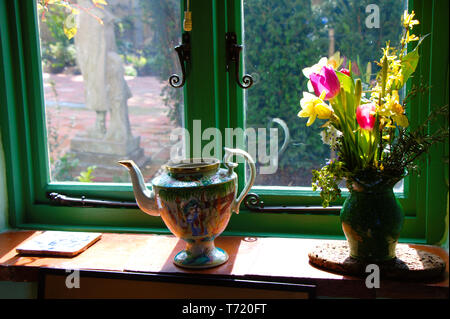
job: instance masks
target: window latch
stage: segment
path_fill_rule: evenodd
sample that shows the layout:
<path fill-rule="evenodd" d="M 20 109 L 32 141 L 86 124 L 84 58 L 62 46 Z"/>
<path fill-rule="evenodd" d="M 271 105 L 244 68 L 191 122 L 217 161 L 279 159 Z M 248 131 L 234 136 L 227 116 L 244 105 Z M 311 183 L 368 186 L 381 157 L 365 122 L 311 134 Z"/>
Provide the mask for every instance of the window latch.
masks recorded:
<path fill-rule="evenodd" d="M 190 37 L 188 32 L 184 32 L 182 35 L 182 43 L 174 48 L 178 56 L 182 72 L 182 77 L 180 80 L 180 76 L 176 74 L 171 75 L 169 79 L 169 83 L 172 87 L 176 88 L 180 88 L 184 86 L 186 78 L 185 62 L 190 62 L 190 48 L 191 50 L 190 41 Z"/>
<path fill-rule="evenodd" d="M 227 63 L 226 67 L 228 72 L 230 72 L 232 62 L 235 64 L 235 78 L 236 82 L 241 88 L 246 89 L 250 88 L 253 84 L 253 79 L 249 74 L 245 74 L 242 79 L 242 84 L 240 81 L 239 74 L 240 58 L 240 54 L 244 46 L 237 44 L 237 38 L 236 33 L 232 32 L 228 32 L 226 35 L 226 53 Z"/>

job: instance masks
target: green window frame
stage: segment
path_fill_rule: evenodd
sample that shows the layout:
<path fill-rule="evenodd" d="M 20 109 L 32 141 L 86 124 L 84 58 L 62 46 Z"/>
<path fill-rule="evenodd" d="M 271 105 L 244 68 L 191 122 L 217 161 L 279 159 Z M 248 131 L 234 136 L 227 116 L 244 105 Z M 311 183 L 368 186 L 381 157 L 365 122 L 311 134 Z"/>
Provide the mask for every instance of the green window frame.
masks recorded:
<path fill-rule="evenodd" d="M 136 209 L 122 208 L 84 208 L 51 205 L 46 196 L 47 192 L 58 192 L 78 196 L 104 197 L 110 199 L 130 200 L 134 198 L 131 186 L 116 184 L 87 184 L 49 183 L 46 161 L 46 143 L 40 58 L 36 13 L 34 0 L 12 0 L 0 2 L 0 98 L 1 118 L 0 122 L 7 180 L 9 226 L 16 228 L 37 229 L 87 230 L 109 232 L 144 232 L 169 233 L 161 219 L 148 216 Z M 188 77 L 184 88 L 185 100 L 185 127 L 192 132 L 192 122 L 196 119 L 202 119 L 202 127 L 218 127 L 223 133 L 225 128 L 245 127 L 244 91 L 235 84 L 233 70 L 226 72 L 225 32 L 236 31 L 239 43 L 243 43 L 242 0 L 213 0 L 208 1 L 191 1 L 190 5 L 195 26 L 191 32 L 191 51 L 192 63 L 187 66 Z M 399 196 L 406 215 L 401 241 L 433 244 L 440 241 L 446 230 L 445 220 L 448 197 L 448 162 L 448 144 L 435 146 L 421 164 L 421 177 L 412 176 L 405 179 L 405 191 Z M 420 53 L 422 57 L 413 80 L 408 86 L 421 82 L 431 86 L 430 92 L 419 99 L 415 99 L 408 107 L 412 115 L 411 121 L 413 125 L 423 120 L 431 109 L 448 104 L 448 1 L 414 1 L 410 0 L 409 5 L 420 21 L 421 34 L 431 33 L 430 39 L 423 43 Z M 254 213 L 242 209 L 240 214 L 232 217 L 224 234 L 230 235 L 335 238 L 343 238 L 338 214 L 320 212 L 316 214 Z M 261 196 L 267 205 L 320 206 L 320 200 L 317 193 L 292 189 L 268 190 L 254 187 L 253 192 Z M 244 186 L 244 165 L 238 167 L 240 189 Z M 434 125 L 449 125 L 443 122 Z M 181 0 L 182 10 L 185 3 Z"/>

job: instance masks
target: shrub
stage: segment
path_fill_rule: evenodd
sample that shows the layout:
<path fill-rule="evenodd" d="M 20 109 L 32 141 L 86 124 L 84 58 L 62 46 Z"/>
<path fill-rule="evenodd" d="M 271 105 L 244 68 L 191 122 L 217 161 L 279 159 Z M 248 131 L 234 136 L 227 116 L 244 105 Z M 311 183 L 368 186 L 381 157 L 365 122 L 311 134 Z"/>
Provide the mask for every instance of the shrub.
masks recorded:
<path fill-rule="evenodd" d="M 313 6 L 311 0 L 245 0 L 244 4 L 246 72 L 252 74 L 257 81 L 247 92 L 247 126 L 266 127 L 272 118 L 279 117 L 286 122 L 290 130 L 291 142 L 286 151 L 279 159 L 279 169 L 276 176 L 265 179 L 265 183 L 289 185 L 311 185 L 311 169 L 321 167 L 330 156 L 329 148 L 322 143 L 320 135 L 320 122 L 310 129 L 305 129 L 306 120 L 296 117 L 300 109 L 299 101 L 307 85 L 307 78 L 303 76 L 302 69 L 317 63 L 321 56 L 328 56 L 329 48 L 328 30 L 333 27 L 335 36 L 335 51 L 339 51 L 346 57 L 346 61 L 354 61 L 355 66 L 359 65 L 358 72 L 365 70 L 365 65 L 378 57 L 387 39 L 400 38 L 401 27 L 397 18 L 403 11 L 402 2 L 394 0 L 383 1 L 379 6 L 380 18 L 380 28 L 367 28 L 364 21 L 369 14 L 365 12 L 366 6 L 377 1 L 369 0 L 324 0 Z M 280 132 L 280 145 L 283 137 Z M 374 64 L 373 73 L 377 71 Z"/>
<path fill-rule="evenodd" d="M 39 19 L 41 34 L 41 46 L 42 50 L 41 55 L 46 71 L 53 73 L 60 73 L 67 67 L 71 67 L 76 66 L 76 51 L 72 38 L 70 41 L 65 34 L 63 26 L 67 14 L 64 7 L 55 5 L 46 7 L 48 11 L 44 16 L 39 15 L 40 19 Z"/>

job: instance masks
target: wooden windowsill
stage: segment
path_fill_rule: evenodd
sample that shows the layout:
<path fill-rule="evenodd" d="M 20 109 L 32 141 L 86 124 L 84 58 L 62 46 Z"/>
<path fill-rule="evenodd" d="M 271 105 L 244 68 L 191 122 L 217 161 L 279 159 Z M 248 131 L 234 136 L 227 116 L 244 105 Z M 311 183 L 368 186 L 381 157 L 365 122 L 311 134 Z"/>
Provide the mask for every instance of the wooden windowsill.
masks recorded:
<path fill-rule="evenodd" d="M 316 296 L 368 298 L 448 298 L 449 282 L 448 277 L 448 264 L 449 258 L 447 252 L 439 247 L 420 245 L 410 245 L 435 254 L 447 261 L 446 272 L 440 282 L 403 282 L 383 279 L 379 289 L 367 289 L 364 279 L 336 274 L 319 269 L 309 264 L 308 253 L 314 246 L 323 241 L 316 239 L 245 237 L 223 236 L 216 239 L 215 244 L 227 251 L 230 257 L 228 262 L 216 268 L 200 270 L 192 270 L 180 268 L 174 265 L 172 261 L 175 254 L 184 248 L 184 242 L 172 236 L 147 234 L 125 234 L 105 233 L 99 241 L 79 255 L 72 258 L 27 256 L 18 255 L 15 250 L 19 244 L 42 232 L 39 231 L 11 231 L 0 234 L 0 281 L 37 281 L 40 268 L 100 271 L 107 271 L 117 273 L 143 274 L 147 273 L 186 276 L 211 276 L 219 278 L 256 279 L 268 282 L 281 282 L 316 285 Z"/>

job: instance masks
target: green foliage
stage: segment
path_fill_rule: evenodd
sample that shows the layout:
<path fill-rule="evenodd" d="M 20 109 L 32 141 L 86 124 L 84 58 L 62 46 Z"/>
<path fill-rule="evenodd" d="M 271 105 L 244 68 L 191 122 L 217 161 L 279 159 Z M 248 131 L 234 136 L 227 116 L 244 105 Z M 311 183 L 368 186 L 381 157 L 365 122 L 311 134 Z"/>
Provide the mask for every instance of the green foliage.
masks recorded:
<path fill-rule="evenodd" d="M 168 116 L 178 125 L 181 125 L 182 90 L 174 90 L 168 84 L 168 77 L 177 70 L 173 69 L 179 65 L 174 49 L 181 41 L 180 15 L 179 0 L 157 1 L 140 0 L 135 10 L 131 11 L 127 10 L 127 15 L 119 14 L 121 17 L 120 21 L 116 24 L 115 33 L 117 46 L 119 53 L 124 58 L 126 74 L 134 76 L 158 76 L 165 84 L 161 93 L 165 104 L 170 107 Z M 140 28 L 143 30 L 151 30 L 151 35 L 146 38 L 142 43 L 135 43 L 134 39 L 137 28 L 137 20 L 141 24 Z"/>
<path fill-rule="evenodd" d="M 129 63 L 136 67 L 137 70 L 139 71 L 143 69 L 144 69 L 147 64 L 147 60 L 144 56 L 140 55 L 128 55 L 126 59 L 128 63 Z"/>
<path fill-rule="evenodd" d="M 160 77 L 164 81 L 165 85 L 161 94 L 164 98 L 164 103 L 170 107 L 169 116 L 175 125 L 181 125 L 182 118 L 180 113 L 183 99 L 182 90 L 175 90 L 169 86 L 167 79 L 175 72 L 174 67 L 180 65 L 174 49 L 181 41 L 181 33 L 179 0 L 155 1 L 150 1 L 140 0 L 140 7 L 142 10 L 142 19 L 148 23 L 150 28 L 155 31 L 152 41 L 143 48 L 144 56 L 149 57 L 147 61 L 147 68 Z"/>
<path fill-rule="evenodd" d="M 335 51 L 340 51 L 346 62 L 355 61 L 353 71 L 357 74 L 361 73 L 388 39 L 399 39 L 401 27 L 397 20 L 402 11 L 403 2 L 395 0 L 378 1 L 368 0 L 324 0 L 316 3 L 310 0 L 244 0 L 244 11 L 246 72 L 252 74 L 257 83 L 247 92 L 247 127 L 266 127 L 273 118 L 278 117 L 286 122 L 290 130 L 291 142 L 279 160 L 278 181 L 271 179 L 277 184 L 308 185 L 311 177 L 311 169 L 320 168 L 331 155 L 329 148 L 321 142 L 320 124 L 305 130 L 306 120 L 295 117 L 300 109 L 299 102 L 302 90 L 306 87 L 307 79 L 300 73 L 304 67 L 316 63 L 320 57 L 328 55 L 329 45 L 328 30 L 334 29 Z M 179 63 L 173 48 L 180 43 L 181 34 L 179 0 L 157 1 L 140 0 L 134 10 L 121 12 L 121 5 L 108 7 L 120 19 L 116 25 L 115 31 L 118 51 L 124 58 L 126 74 L 136 76 L 156 75 L 166 83 L 169 76 L 177 70 Z M 43 57 L 47 67 L 57 70 L 76 64 L 72 40 L 68 40 L 62 27 L 68 13 L 62 6 L 49 6 L 45 23 L 52 37 L 43 44 Z M 162 92 L 166 105 L 170 106 L 169 116 L 177 125 L 181 125 L 182 90 L 174 90 L 166 84 Z M 365 25 L 365 20 L 368 15 L 365 11 L 366 5 L 376 3 L 380 9 L 380 28 L 369 29 Z M 136 42 L 135 33 L 137 29 L 136 23 L 141 23 L 140 28 L 152 30 L 142 43 Z M 279 135 L 281 145 L 284 134 Z"/>
<path fill-rule="evenodd" d="M 311 65 L 318 61 L 327 51 L 327 41 L 322 38 L 318 37 L 323 26 L 310 8 L 310 0 L 290 0 L 281 2 L 274 0 L 245 0 L 244 5 L 246 72 L 250 73 L 257 81 L 253 87 L 249 89 L 247 97 L 247 122 L 249 127 L 265 127 L 272 118 L 279 117 L 287 123 L 293 142 L 279 160 L 279 170 L 290 170 L 291 177 L 303 171 L 303 186 L 310 182 L 310 169 L 324 163 L 324 159 L 329 156 L 329 149 L 322 145 L 319 128 L 304 130 L 306 120 L 298 119 L 296 115 L 300 108 L 299 102 L 302 88 L 306 86 L 307 79 L 300 76 L 302 68 L 307 65 Z"/>
<path fill-rule="evenodd" d="M 417 166 L 415 164 L 416 159 L 420 158 L 424 154 L 428 152 L 433 144 L 448 142 L 449 132 L 449 127 L 440 127 L 435 131 L 430 133 L 428 132 L 430 124 L 439 119 L 445 118 L 448 123 L 449 115 L 449 108 L 447 104 L 431 112 L 425 121 L 416 128 L 410 131 L 409 131 L 400 127 L 398 136 L 395 140 L 391 151 L 385 162 L 385 168 L 393 171 L 399 168 L 406 168 L 408 172 L 413 172 L 417 170 Z"/>
<path fill-rule="evenodd" d="M 64 25 L 67 15 L 66 8 L 62 6 L 52 5 L 47 7 L 47 11 L 44 15 L 40 15 L 40 29 L 46 30 L 49 36 L 44 36 L 41 33 L 41 53 L 44 66 L 47 70 L 53 73 L 58 73 L 64 70 L 65 67 L 71 67 L 76 65 L 76 51 L 72 40 L 68 39 L 64 31 Z"/>
<path fill-rule="evenodd" d="M 79 165 L 79 161 L 74 155 L 70 153 L 66 153 L 57 160 L 55 161 L 54 166 L 52 170 L 52 181 L 69 181 L 73 180 L 72 174 L 74 169 Z"/>
<path fill-rule="evenodd" d="M 75 178 L 80 182 L 90 183 L 94 181 L 93 179 L 94 179 L 93 173 L 96 168 L 96 166 L 89 166 L 86 171 L 84 171 L 80 172 L 80 175 Z"/>
<path fill-rule="evenodd" d="M 133 65 L 125 65 L 124 68 L 124 72 L 126 76 L 129 76 L 136 77 L 138 74 L 137 70 L 135 69 Z"/>
<path fill-rule="evenodd" d="M 331 157 L 329 148 L 322 143 L 320 135 L 322 121 L 306 129 L 305 124 L 307 120 L 296 116 L 300 109 L 299 101 L 308 79 L 302 75 L 302 69 L 318 62 L 321 57 L 329 55 L 329 30 L 334 29 L 335 51 L 340 51 L 347 66 L 350 61 L 354 61 L 352 71 L 360 75 L 368 62 L 373 62 L 381 53 L 381 49 L 389 39 L 400 39 L 401 25 L 398 18 L 401 14 L 403 9 L 401 1 L 393 0 L 382 1 L 364 0 L 326 0 L 312 6 L 310 0 L 244 0 L 246 72 L 252 74 L 257 81 L 247 94 L 247 122 L 249 127 L 265 127 L 272 118 L 278 117 L 284 120 L 289 127 L 292 141 L 279 160 L 278 181 L 273 178 L 271 183 L 301 185 L 308 185 L 311 177 L 310 170 L 324 165 L 327 158 Z M 365 11 L 366 5 L 376 3 L 380 9 L 380 28 L 369 29 L 365 25 L 365 20 L 368 15 Z"/>
<path fill-rule="evenodd" d="M 56 41 L 55 43 L 49 43 L 43 51 L 43 60 L 44 64 L 50 72 L 55 73 L 59 73 L 64 70 L 65 66 L 74 66 L 76 63 L 76 51 L 74 45 L 70 43 L 67 47 L 61 42 Z"/>
<path fill-rule="evenodd" d="M 404 9 L 404 2 L 396 0 L 330 0 L 322 2 L 316 13 L 327 19 L 327 28 L 332 28 L 334 31 L 334 37 L 336 41 L 335 51 L 340 51 L 342 56 L 345 56 L 349 60 L 357 62 L 353 66 L 353 71 L 356 71 L 356 75 L 363 73 L 368 62 L 373 62 L 382 54 L 381 50 L 385 45 L 387 41 L 390 41 L 392 46 L 399 46 L 400 42 L 402 27 L 399 18 L 402 14 Z M 380 18 L 380 28 L 368 28 L 366 25 L 366 19 L 370 14 L 365 12 L 367 5 L 374 4 L 378 6 Z M 373 70 L 374 74 L 378 70 Z"/>
<path fill-rule="evenodd" d="M 313 191 L 320 189 L 321 191 L 320 195 L 322 200 L 323 207 L 328 207 L 332 201 L 334 201 L 341 196 L 341 191 L 339 185 L 340 181 L 346 176 L 343 170 L 343 163 L 339 161 L 330 161 L 330 163 L 319 170 L 313 170 L 312 187 Z"/>

